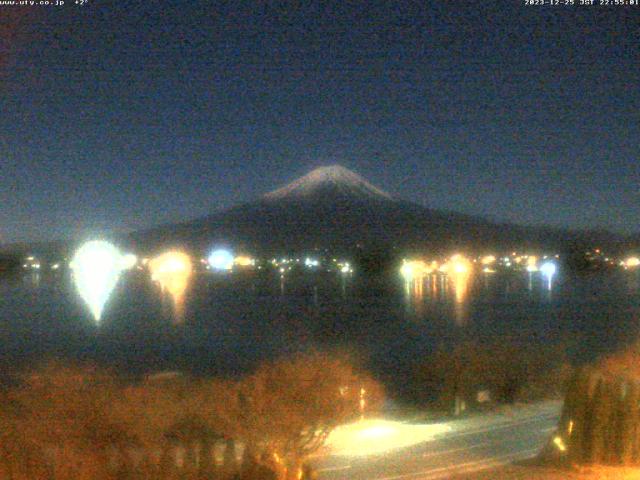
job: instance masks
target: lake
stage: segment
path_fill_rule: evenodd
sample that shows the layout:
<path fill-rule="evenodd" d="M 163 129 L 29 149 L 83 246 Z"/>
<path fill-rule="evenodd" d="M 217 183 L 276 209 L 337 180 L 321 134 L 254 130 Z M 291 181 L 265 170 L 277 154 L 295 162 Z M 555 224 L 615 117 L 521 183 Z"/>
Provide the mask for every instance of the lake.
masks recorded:
<path fill-rule="evenodd" d="M 48 358 L 89 360 L 133 374 L 164 370 L 184 370 L 199 374 L 236 374 L 251 368 L 262 360 L 311 348 L 338 348 L 353 353 L 396 394 L 403 394 L 415 366 L 438 346 L 449 346 L 468 339 L 484 340 L 505 337 L 518 341 L 550 343 L 562 340 L 572 341 L 568 357 L 580 363 L 640 338 L 640 289 L 638 272 L 624 271 L 586 275 L 558 274 L 550 289 L 540 275 L 521 272 L 492 274 L 476 273 L 461 284 L 444 276 L 429 276 L 418 282 L 405 283 L 399 275 L 386 279 L 368 279 L 357 276 L 306 274 L 282 279 L 277 275 L 215 275 L 203 273 L 194 276 L 178 309 L 172 298 L 151 281 L 144 272 L 123 274 L 107 305 L 101 322 L 95 322 L 77 293 L 69 273 L 30 273 L 0 279 L 0 336 L 3 365 L 28 366 Z"/>

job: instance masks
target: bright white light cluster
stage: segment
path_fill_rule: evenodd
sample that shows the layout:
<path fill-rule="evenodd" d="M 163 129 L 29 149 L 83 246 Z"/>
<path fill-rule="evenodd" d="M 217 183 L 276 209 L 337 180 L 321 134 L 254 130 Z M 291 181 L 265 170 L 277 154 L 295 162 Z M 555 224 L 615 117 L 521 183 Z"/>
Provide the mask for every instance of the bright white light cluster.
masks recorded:
<path fill-rule="evenodd" d="M 228 270 L 232 270 L 234 263 L 234 258 L 233 254 L 229 251 L 224 249 L 219 249 L 212 252 L 208 259 L 208 263 L 212 269 L 221 271 Z"/>
<path fill-rule="evenodd" d="M 306 259 L 305 257 L 305 266 L 310 267 L 315 267 L 319 266 L 319 260 L 307 257 Z"/>
<path fill-rule="evenodd" d="M 553 276 L 556 274 L 557 268 L 556 263 L 549 261 L 541 264 L 540 271 L 547 280 L 547 286 L 548 290 L 551 290 Z"/>
<path fill-rule="evenodd" d="M 73 277 L 81 297 L 88 306 L 95 320 L 100 320 L 106 303 L 119 278 L 122 268 L 122 256 L 116 247 L 105 241 L 91 241 L 84 244 L 76 253 L 72 261 Z"/>
<path fill-rule="evenodd" d="M 340 268 L 340 272 L 343 274 L 348 274 L 353 273 L 353 270 L 349 262 L 344 262 L 346 263 L 338 263 L 338 267 Z"/>
<path fill-rule="evenodd" d="M 554 276 L 557 270 L 555 263 L 551 262 L 545 262 L 540 268 L 540 270 L 545 277 L 550 278 Z"/>

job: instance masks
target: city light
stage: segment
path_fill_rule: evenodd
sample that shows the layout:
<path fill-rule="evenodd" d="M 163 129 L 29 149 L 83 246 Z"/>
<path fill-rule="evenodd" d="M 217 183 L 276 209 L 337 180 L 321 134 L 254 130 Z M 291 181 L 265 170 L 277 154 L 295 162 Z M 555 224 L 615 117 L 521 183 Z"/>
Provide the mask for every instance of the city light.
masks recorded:
<path fill-rule="evenodd" d="M 624 267 L 627 268 L 635 268 L 639 266 L 640 266 L 640 258 L 634 256 L 627 258 L 624 262 Z"/>
<path fill-rule="evenodd" d="M 496 262 L 496 257 L 493 255 L 488 255 L 481 258 L 481 264 L 484 265 L 490 265 Z"/>
<path fill-rule="evenodd" d="M 305 259 L 305 266 L 310 267 L 308 268 L 320 266 L 319 265 L 319 261 L 317 259 L 313 259 L 308 257 L 306 258 Z"/>
<path fill-rule="evenodd" d="M 469 266 L 466 264 L 461 262 L 457 262 L 453 264 L 453 273 L 458 274 L 465 274 L 469 272 Z"/>
<path fill-rule="evenodd" d="M 557 436 L 553 438 L 553 442 L 556 447 L 557 447 L 559 451 L 564 452 L 566 451 L 566 446 L 563 441 L 561 437 Z"/>
<path fill-rule="evenodd" d="M 341 273 L 345 274 L 352 273 L 352 271 L 353 271 L 348 263 L 347 263 L 340 268 Z"/>
<path fill-rule="evenodd" d="M 471 264 L 468 259 L 459 254 L 456 254 L 451 257 L 448 263 L 449 266 L 447 270 L 453 273 L 458 274 L 464 274 L 469 273 L 471 268 Z"/>
<path fill-rule="evenodd" d="M 217 249 L 211 253 L 211 254 L 208 258 L 208 262 L 211 268 L 215 270 L 224 271 L 232 270 L 234 262 L 234 258 L 233 254 L 229 251 L 225 249 Z"/>
<path fill-rule="evenodd" d="M 240 255 L 235 257 L 234 262 L 237 265 L 241 267 L 246 267 L 255 266 L 255 259 L 251 258 L 252 257 Z"/>
<path fill-rule="evenodd" d="M 413 279 L 415 274 L 415 268 L 411 261 L 406 263 L 403 263 L 400 270 L 401 275 L 403 276 L 405 280 L 409 281 Z"/>
<path fill-rule="evenodd" d="M 105 241 L 91 241 L 86 243 L 77 251 L 72 260 L 73 278 L 80 295 L 88 306 L 95 320 L 100 321 L 105 304 L 118 281 L 122 268 L 122 256 L 115 246 Z"/>
<path fill-rule="evenodd" d="M 406 281 L 411 281 L 415 279 L 431 273 L 431 268 L 427 266 L 425 262 L 421 260 L 414 260 L 408 261 L 404 260 L 400 270 L 401 274 Z"/>
<path fill-rule="evenodd" d="M 39 270 L 41 266 L 40 262 L 36 257 L 32 256 L 28 256 L 26 259 L 26 263 L 23 264 L 23 268 L 27 269 L 38 270 Z"/>
<path fill-rule="evenodd" d="M 546 277 L 550 278 L 554 276 L 557 270 L 555 263 L 551 262 L 545 262 L 540 268 L 541 273 Z"/>

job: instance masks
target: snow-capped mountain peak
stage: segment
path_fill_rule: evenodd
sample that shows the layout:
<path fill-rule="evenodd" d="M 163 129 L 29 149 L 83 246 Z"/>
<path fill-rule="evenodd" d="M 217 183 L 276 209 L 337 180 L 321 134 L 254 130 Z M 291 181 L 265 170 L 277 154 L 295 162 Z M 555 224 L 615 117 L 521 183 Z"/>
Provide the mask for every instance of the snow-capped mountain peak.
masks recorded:
<path fill-rule="evenodd" d="M 317 168 L 306 175 L 283 187 L 265 195 L 264 198 L 268 200 L 273 200 L 287 198 L 305 197 L 316 193 L 327 188 L 331 188 L 341 193 L 360 196 L 375 197 L 383 197 L 387 199 L 391 199 L 390 195 L 366 181 L 363 177 L 352 171 L 339 165 L 333 165 Z"/>

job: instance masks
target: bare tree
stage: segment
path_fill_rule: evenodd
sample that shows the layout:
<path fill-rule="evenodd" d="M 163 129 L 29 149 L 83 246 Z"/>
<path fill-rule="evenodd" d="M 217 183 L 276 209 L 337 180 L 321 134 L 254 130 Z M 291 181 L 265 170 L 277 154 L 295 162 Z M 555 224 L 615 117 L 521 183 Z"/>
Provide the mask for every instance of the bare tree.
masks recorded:
<path fill-rule="evenodd" d="M 136 468 L 142 476 L 146 470 L 169 478 L 174 471 L 177 463 L 176 454 L 178 448 L 188 435 L 188 430 L 199 424 L 199 420 L 194 412 L 192 399 L 194 388 L 193 379 L 177 374 L 152 376 L 139 383 L 124 388 L 119 399 L 113 404 L 113 413 L 131 434 L 142 452 L 143 459 L 142 464 Z"/>
<path fill-rule="evenodd" d="M 561 396 L 572 371 L 565 357 L 566 346 L 562 343 L 553 345 L 523 344 L 507 339 L 501 339 L 500 341 L 481 343 L 473 341 L 465 342 L 448 349 L 440 349 L 428 357 L 418 370 L 418 378 L 428 393 L 442 406 L 449 408 L 453 405 L 453 414 L 460 414 L 460 404 L 473 404 L 479 390 L 489 390 L 496 401 L 507 403 L 522 400 L 526 401 Z"/>
<path fill-rule="evenodd" d="M 126 434 L 122 426 L 113 422 L 109 412 L 111 404 L 116 396 L 117 389 L 111 376 L 92 367 L 78 368 L 66 366 L 60 363 L 50 363 L 42 368 L 24 375 L 21 384 L 7 393 L 5 401 L 11 406 L 12 424 L 7 432 L 13 437 L 7 442 L 15 441 L 23 450 L 21 461 L 26 461 L 30 469 L 46 470 L 51 479 L 101 479 L 110 477 L 108 449 L 126 442 Z M 3 455 L 15 455 L 15 448 L 10 444 L 5 444 Z"/>
<path fill-rule="evenodd" d="M 219 474 L 226 478 L 239 473 L 237 440 L 245 444 L 245 474 L 250 478 L 275 476 L 281 479 L 297 479 L 306 458 L 321 446 L 334 428 L 380 406 L 382 399 L 382 389 L 378 383 L 355 369 L 345 357 L 321 353 L 313 353 L 267 363 L 239 381 L 211 379 L 195 379 L 180 375 L 151 377 L 141 382 L 129 385 L 94 367 L 70 367 L 56 362 L 22 376 L 18 385 L 0 394 L 0 477 L 17 480 L 37 478 L 106 480 L 113 478 L 167 478 Z M 216 471 L 213 442 L 226 448 L 224 468 Z M 177 471 L 176 464 L 182 464 L 182 472 Z"/>
<path fill-rule="evenodd" d="M 358 417 L 362 412 L 361 400 L 365 399 L 367 407 L 374 411 L 380 406 L 382 399 L 382 387 L 371 378 L 356 371 L 346 358 L 323 353 L 313 353 L 264 364 L 254 373 L 241 381 L 238 387 L 238 417 L 241 435 L 255 452 L 266 452 L 268 460 L 273 460 L 283 468 L 279 475 L 289 479 L 297 478 L 306 458 L 323 445 L 330 432 L 339 425 Z"/>

